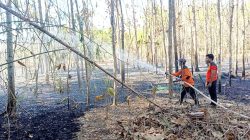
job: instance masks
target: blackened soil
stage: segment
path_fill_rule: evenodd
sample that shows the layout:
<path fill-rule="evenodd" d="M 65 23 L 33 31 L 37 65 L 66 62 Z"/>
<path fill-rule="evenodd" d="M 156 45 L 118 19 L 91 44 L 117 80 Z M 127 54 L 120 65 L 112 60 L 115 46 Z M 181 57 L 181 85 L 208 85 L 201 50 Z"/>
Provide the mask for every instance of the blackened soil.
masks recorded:
<path fill-rule="evenodd" d="M 222 88 L 222 93 L 224 94 L 223 96 L 228 100 L 232 100 L 237 102 L 240 103 L 250 104 L 250 80 L 242 80 L 234 79 L 236 80 L 232 80 L 232 86 L 230 87 L 231 86 L 226 86 Z"/>

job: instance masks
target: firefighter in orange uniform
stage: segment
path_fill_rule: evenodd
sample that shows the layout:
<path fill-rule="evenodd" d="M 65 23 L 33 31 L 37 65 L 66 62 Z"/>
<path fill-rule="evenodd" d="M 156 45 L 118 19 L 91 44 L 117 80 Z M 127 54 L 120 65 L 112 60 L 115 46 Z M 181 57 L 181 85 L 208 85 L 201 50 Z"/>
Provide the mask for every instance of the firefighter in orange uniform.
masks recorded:
<path fill-rule="evenodd" d="M 178 76 L 182 77 L 181 78 L 181 81 L 183 81 L 183 88 L 181 93 L 181 97 L 180 104 L 182 104 L 184 98 L 187 92 L 189 92 L 190 95 L 195 102 L 195 105 L 198 105 L 198 102 L 195 91 L 192 87 L 185 83 L 188 83 L 193 86 L 194 86 L 194 80 L 192 74 L 187 66 L 185 65 L 186 61 L 185 59 L 180 59 L 178 60 L 180 67 L 181 65 L 181 70 L 177 72 L 172 74 L 173 75 L 177 77 Z"/>
<path fill-rule="evenodd" d="M 216 91 L 217 79 L 218 75 L 217 77 L 217 69 L 218 69 L 216 64 L 215 64 L 213 60 L 214 60 L 214 55 L 212 54 L 207 54 L 206 57 L 206 62 L 208 66 L 207 74 L 206 75 L 206 86 L 208 89 L 211 99 L 215 102 L 217 102 L 217 95 Z M 215 107 L 216 105 L 215 103 L 211 102 L 211 105 Z"/>

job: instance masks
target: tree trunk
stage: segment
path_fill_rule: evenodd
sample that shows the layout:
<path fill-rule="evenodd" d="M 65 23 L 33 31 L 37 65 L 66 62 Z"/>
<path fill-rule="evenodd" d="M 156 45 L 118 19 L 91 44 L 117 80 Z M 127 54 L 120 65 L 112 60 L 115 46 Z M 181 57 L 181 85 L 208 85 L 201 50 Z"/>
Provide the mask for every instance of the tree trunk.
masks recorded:
<path fill-rule="evenodd" d="M 132 2 L 133 16 L 133 22 L 134 30 L 135 40 L 136 52 L 137 56 L 137 60 L 139 60 L 139 45 L 137 43 L 138 39 L 137 41 L 137 27 L 136 23 L 135 10 L 134 0 L 130 1 Z M 139 66 L 139 64 L 135 64 L 137 65 L 138 68 Z"/>
<path fill-rule="evenodd" d="M 243 40 L 242 55 L 242 76 L 245 80 L 246 75 L 245 74 L 245 43 L 246 39 L 245 34 L 246 29 L 245 20 L 245 4 L 244 0 L 242 0 L 242 9 L 241 7 L 242 11 L 243 25 L 243 31 L 242 29 L 243 36 Z"/>
<path fill-rule="evenodd" d="M 37 66 L 34 66 L 38 68 L 35 70 L 35 85 L 34 94 L 37 94 L 38 90 L 38 86 L 39 72 L 40 67 L 41 63 L 40 65 L 41 60 L 41 56 L 38 56 L 39 58 Z M 38 5 L 39 19 L 40 25 L 43 29 L 44 27 L 43 16 L 42 9 L 41 0 L 38 0 Z M 40 34 L 43 34 L 39 32 L 39 36 L 41 36 L 40 39 L 41 37 L 40 44 L 40 50 L 39 48 L 40 53 L 42 52 L 43 36 Z"/>
<path fill-rule="evenodd" d="M 229 34 L 230 32 L 229 37 L 229 84 L 231 87 L 231 80 L 232 66 L 232 29 L 233 19 L 234 5 L 234 0 L 231 0 L 229 5 L 230 7 L 230 14 L 229 29 L 230 30 Z"/>
<path fill-rule="evenodd" d="M 238 73 L 238 55 L 239 51 L 238 53 L 238 48 L 239 40 L 238 42 L 239 38 L 239 31 L 238 27 L 239 29 L 238 22 L 238 18 L 239 14 L 238 14 L 239 0 L 237 0 L 236 9 L 236 41 L 235 56 L 235 74 L 237 77 Z"/>
<path fill-rule="evenodd" d="M 115 15 L 116 19 L 115 21 L 116 25 L 116 30 L 117 28 L 116 33 L 116 42 L 119 54 L 118 52 L 117 57 L 118 58 L 119 58 L 118 60 L 117 58 L 117 74 L 120 74 L 120 70 L 121 62 L 119 60 L 121 57 L 120 58 L 121 53 L 120 54 L 121 50 L 121 38 L 120 23 L 120 19 L 119 6 L 119 2 L 120 1 L 116 0 L 115 5 L 117 7 L 115 7 L 117 15 L 116 17 Z M 139 50 L 138 51 L 139 53 Z"/>
<path fill-rule="evenodd" d="M 124 60 L 125 62 L 124 57 L 124 48 L 125 50 L 124 38 L 125 36 L 124 35 L 125 33 L 124 20 L 123 10 L 121 0 L 119 0 L 120 9 L 121 15 L 121 28 L 122 26 L 121 33 L 121 42 L 122 40 L 121 45 L 122 51 L 120 55 L 121 55 L 121 60 L 123 60 L 121 63 L 121 79 L 124 84 L 125 82 L 125 65 Z"/>
<path fill-rule="evenodd" d="M 150 57 L 151 61 L 152 66 L 154 63 L 154 36 L 153 38 L 154 34 L 154 27 L 153 23 L 154 25 L 153 16 L 153 6 L 151 3 L 151 11 L 149 23 L 150 27 L 149 25 L 150 31 L 150 51 L 151 59 Z"/>
<path fill-rule="evenodd" d="M 173 6 L 172 4 L 173 8 L 172 6 L 173 12 L 172 10 L 173 14 L 172 12 L 173 18 L 173 38 L 174 42 L 171 44 L 174 44 L 174 56 L 175 60 L 174 58 L 175 64 L 175 72 L 179 71 L 178 70 L 178 55 L 177 46 L 178 48 L 176 33 L 176 21 L 175 6 L 175 0 L 173 0 Z"/>
<path fill-rule="evenodd" d="M 172 64 L 173 66 L 172 59 L 172 48 L 173 42 L 172 38 L 173 34 L 173 10 L 174 0 L 169 0 L 169 20 L 168 35 L 168 43 L 169 45 L 168 50 L 169 56 L 168 54 L 169 58 L 169 73 L 171 74 L 172 72 Z M 173 88 L 173 80 L 171 75 L 170 75 L 168 76 L 169 80 L 169 94 L 172 95 L 173 93 L 172 86 Z"/>
<path fill-rule="evenodd" d="M 117 68 L 116 52 L 116 34 L 115 23 L 115 19 L 114 8 L 115 8 L 114 4 L 114 0 L 111 0 L 111 20 L 112 36 L 112 42 L 113 58 L 114 62 L 113 67 L 114 76 L 116 79 L 117 75 L 117 71 L 116 66 Z M 116 97 L 117 99 L 116 87 L 117 85 L 115 80 L 114 83 L 113 87 L 114 91 L 113 104 L 113 105 L 117 105 L 117 102 Z"/>
<path fill-rule="evenodd" d="M 48 85 L 49 82 L 49 69 L 50 65 L 49 60 L 49 54 L 47 53 L 43 55 L 44 57 L 44 62 L 45 76 L 45 80 Z M 49 8 L 46 4 L 46 9 L 45 14 L 46 12 L 45 16 L 46 14 L 45 19 L 45 23 L 48 24 L 49 27 L 49 24 Z M 47 51 L 48 49 L 45 48 L 45 45 L 43 48 L 43 52 Z M 49 28 L 48 26 L 47 30 L 49 31 Z"/>
<path fill-rule="evenodd" d="M 168 62 L 167 61 L 167 55 L 168 57 L 167 51 L 166 40 L 166 36 L 165 32 L 166 30 L 164 24 L 163 9 L 163 5 L 162 0 L 160 0 L 161 8 L 161 24 L 163 32 L 162 30 L 162 32 L 163 44 L 165 56 L 165 71 L 167 71 Z"/>
<path fill-rule="evenodd" d="M 195 54 L 195 71 L 198 72 L 199 71 L 198 60 L 198 51 L 197 53 L 198 49 L 198 46 L 197 35 L 196 20 L 195 4 L 195 0 L 193 0 L 192 13 L 193 11 L 193 19 L 194 33 L 194 40 Z"/>
<path fill-rule="evenodd" d="M 205 42 L 205 53 L 208 54 L 208 48 L 209 50 L 208 43 L 208 0 L 205 0 L 205 7 L 204 5 L 205 9 L 205 15 L 204 13 L 205 20 L 204 24 L 205 22 L 205 40 L 204 38 Z"/>
<path fill-rule="evenodd" d="M 79 61 L 79 57 L 78 55 L 74 55 L 76 63 L 77 71 L 77 77 L 78 81 L 79 91 L 82 92 L 82 83 L 80 73 Z M 71 14 L 71 19 L 73 32 L 73 36 L 76 36 L 76 31 L 75 33 L 76 26 L 75 28 L 76 24 L 75 26 L 74 11 L 74 5 L 73 0 L 70 0 Z M 76 46 L 73 47 L 77 48 L 77 44 Z"/>
<path fill-rule="evenodd" d="M 178 11 L 177 15 L 178 15 L 177 19 L 179 20 L 177 20 L 178 26 L 177 25 L 178 31 L 178 42 L 179 54 L 179 58 L 184 57 L 182 55 L 183 51 L 182 44 L 182 36 L 181 32 L 182 28 L 182 8 L 180 8 L 180 4 L 182 1 L 183 0 L 178 0 L 177 3 L 176 11 Z"/>
<path fill-rule="evenodd" d="M 14 63 L 9 63 L 12 62 L 14 59 L 13 43 L 12 28 L 12 17 L 11 13 L 10 13 L 6 11 L 6 16 L 7 26 L 7 54 L 8 72 L 8 89 L 7 87 L 8 94 L 7 109 L 7 113 L 12 116 L 13 115 L 15 115 L 16 109 L 16 102 L 15 89 L 15 85 L 14 68 Z M 11 7 L 11 0 L 8 0 L 7 2 L 7 6 L 10 7 Z"/>
<path fill-rule="evenodd" d="M 222 49 L 222 45 L 221 38 L 222 36 L 221 32 L 222 34 L 221 21 L 221 9 L 220 11 L 221 5 L 220 7 L 221 3 L 221 0 L 218 0 L 217 3 L 218 20 L 219 24 L 219 45 L 218 60 L 218 84 L 219 82 L 218 89 L 219 93 L 221 93 L 221 57 Z"/>
<path fill-rule="evenodd" d="M 81 18 L 78 6 L 77 0 L 75 0 L 77 12 L 77 16 L 80 32 L 80 40 L 82 43 L 83 48 L 83 52 L 85 56 L 88 56 L 87 50 L 85 44 L 84 34 L 83 25 L 83 19 Z M 85 73 L 86 89 L 86 105 L 89 106 L 90 102 L 90 83 L 89 64 L 87 60 L 85 60 Z"/>

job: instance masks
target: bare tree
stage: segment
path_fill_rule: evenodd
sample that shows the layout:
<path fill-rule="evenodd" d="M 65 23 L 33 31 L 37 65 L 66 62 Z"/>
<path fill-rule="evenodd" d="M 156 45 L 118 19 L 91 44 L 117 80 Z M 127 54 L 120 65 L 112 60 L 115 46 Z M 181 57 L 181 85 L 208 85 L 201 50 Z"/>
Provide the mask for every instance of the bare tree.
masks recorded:
<path fill-rule="evenodd" d="M 35 86 L 34 93 L 37 94 L 38 90 L 38 83 L 39 75 L 38 77 L 39 73 L 40 66 L 41 64 L 40 65 L 41 60 L 41 56 L 39 56 L 39 58 L 37 66 L 36 65 L 37 69 L 35 71 Z M 40 25 L 43 29 L 45 25 L 44 24 L 43 18 L 42 7 L 41 0 L 38 0 L 38 5 L 39 19 Z M 43 38 L 41 33 L 38 34 L 42 37 L 38 37 L 41 39 L 40 42 L 40 54 L 42 50 Z"/>
<path fill-rule="evenodd" d="M 121 63 L 121 79 L 124 84 L 125 82 L 125 70 L 124 55 L 124 51 L 125 47 L 124 40 L 125 35 L 124 37 L 125 32 L 124 17 L 122 5 L 121 0 L 119 0 L 120 9 L 121 15 L 121 28 L 122 26 L 121 31 L 121 49 L 122 47 L 121 57 L 123 61 Z"/>
<path fill-rule="evenodd" d="M 173 66 L 172 59 L 172 50 L 173 42 L 172 38 L 173 34 L 173 10 L 174 0 L 169 0 L 169 20 L 168 35 L 168 40 L 169 48 L 168 46 L 169 66 L 169 73 L 172 73 L 172 64 Z M 169 93 L 171 96 L 173 92 L 172 90 L 173 84 L 173 80 L 171 75 L 169 75 Z"/>
<path fill-rule="evenodd" d="M 198 52 L 198 47 L 197 34 L 196 19 L 196 14 L 195 10 L 196 12 L 195 5 L 195 0 L 193 0 L 192 10 L 193 14 L 193 19 L 194 33 L 194 40 L 195 54 L 195 71 L 198 72 L 199 71 L 198 60 L 198 53 L 197 50 Z"/>
<path fill-rule="evenodd" d="M 235 74 L 237 77 L 238 73 L 238 52 L 239 38 L 239 30 L 238 27 L 239 29 L 238 21 L 239 23 L 238 18 L 239 15 L 238 12 L 239 14 L 238 10 L 239 4 L 239 0 L 237 0 L 236 9 L 236 40 L 235 55 Z"/>
<path fill-rule="evenodd" d="M 80 17 L 79 7 L 77 1 L 78 0 L 75 0 L 76 7 L 77 11 L 77 16 L 80 32 L 80 40 L 82 43 L 83 48 L 83 52 L 85 56 L 88 56 L 87 49 L 85 45 L 84 33 L 83 26 L 83 20 L 81 16 Z M 89 64 L 87 60 L 85 60 L 85 72 L 86 88 L 86 102 L 87 106 L 89 105 L 90 101 L 90 74 L 89 70 L 90 72 Z M 83 4 L 84 6 L 84 3 Z"/>
<path fill-rule="evenodd" d="M 42 62 L 44 62 L 45 76 L 45 80 L 48 85 L 49 81 L 49 69 L 50 65 L 49 60 L 49 54 L 42 55 L 45 57 L 43 57 L 44 61 Z M 47 5 L 45 1 L 46 8 L 45 6 L 45 21 L 48 26 L 49 26 L 49 11 L 50 7 L 48 3 Z M 49 49 L 45 48 L 45 46 L 43 46 L 43 50 L 44 52 L 48 50 Z M 49 27 L 47 29 L 49 32 Z"/>
<path fill-rule="evenodd" d="M 137 27 L 136 22 L 135 11 L 135 7 L 134 0 L 131 0 L 132 4 L 133 16 L 133 23 L 134 29 L 135 43 L 136 48 L 137 60 L 139 59 L 139 45 L 137 43 L 138 39 L 137 38 Z M 138 63 L 137 66 L 138 68 Z"/>
<path fill-rule="evenodd" d="M 77 76 L 80 93 L 82 90 L 82 83 L 80 73 L 79 61 L 79 57 L 78 55 L 74 55 L 76 63 L 77 71 Z M 75 33 L 76 27 L 74 15 L 74 5 L 73 0 L 70 0 L 71 14 L 72 30 L 73 28 L 73 35 L 76 36 L 76 31 Z M 78 47 L 76 46 L 75 46 L 76 48 Z"/>
<path fill-rule="evenodd" d="M 204 25 L 205 23 L 205 40 L 204 38 L 205 42 L 205 51 L 207 55 L 208 53 L 208 48 L 209 50 L 208 45 L 208 0 L 205 0 L 204 4 L 205 10 L 204 11 L 205 15 L 204 13 L 205 20 Z"/>
<path fill-rule="evenodd" d="M 167 61 L 167 56 L 168 56 L 167 52 L 166 37 L 166 32 L 165 34 L 166 29 L 164 28 L 166 28 L 164 23 L 163 10 L 163 5 L 162 0 L 160 0 L 161 10 L 161 21 L 162 31 L 163 29 L 162 34 L 163 43 L 165 58 L 165 71 L 167 71 L 168 62 Z"/>
<path fill-rule="evenodd" d="M 176 0 L 174 0 L 174 4 L 171 6 L 173 6 L 172 10 L 173 9 L 172 13 L 173 17 L 173 37 L 174 43 L 173 41 L 174 47 L 174 56 L 175 60 L 174 58 L 175 64 L 175 72 L 179 71 L 178 70 L 178 55 L 177 46 L 178 48 L 176 33 L 176 14 L 175 10 L 176 12 L 175 7 L 175 3 L 176 5 L 175 1 Z"/>
<path fill-rule="evenodd" d="M 234 5 L 234 0 L 231 0 L 229 5 L 230 7 L 230 13 L 229 28 L 229 32 L 230 30 L 229 35 L 229 84 L 231 87 L 231 80 L 232 66 L 232 30 L 233 26 L 232 28 L 233 20 Z"/>
<path fill-rule="evenodd" d="M 246 77 L 245 72 L 245 43 L 246 39 L 245 34 L 246 29 L 245 20 L 245 4 L 244 0 L 242 0 L 242 9 L 241 7 L 242 11 L 243 25 L 243 31 L 242 29 L 243 36 L 243 40 L 242 55 L 242 78 L 243 76 L 245 80 L 245 75 Z"/>
<path fill-rule="evenodd" d="M 221 36 L 222 38 L 221 32 L 222 34 L 221 21 L 221 9 L 220 11 L 221 7 L 221 0 L 218 0 L 217 3 L 218 20 L 219 26 L 219 45 L 218 60 L 218 79 L 219 85 L 218 90 L 220 94 L 221 92 L 221 59 L 222 47 Z"/>
<path fill-rule="evenodd" d="M 11 63 L 14 59 L 13 43 L 12 28 L 12 17 L 11 13 L 10 13 L 6 11 L 6 18 L 7 24 L 6 28 L 7 32 L 7 54 L 8 72 L 8 94 L 7 109 L 7 113 L 10 115 L 14 115 L 16 111 L 16 105 L 15 88 L 15 84 L 14 69 L 14 65 L 15 64 Z M 8 0 L 7 2 L 7 6 L 10 7 L 11 7 L 11 0 Z"/>
<path fill-rule="evenodd" d="M 113 67 L 114 65 L 113 70 L 115 79 L 117 76 L 117 68 L 116 70 L 117 66 L 116 51 L 116 36 L 115 21 L 115 16 L 114 12 L 115 6 L 114 0 L 111 0 L 111 16 L 110 21 L 111 19 L 112 36 L 112 42 L 113 58 L 114 62 Z M 117 91 L 116 89 L 116 85 L 117 87 L 116 81 L 114 81 L 113 90 L 114 88 L 113 104 L 114 105 L 118 104 L 117 103 L 116 97 L 117 98 L 116 92 Z"/>

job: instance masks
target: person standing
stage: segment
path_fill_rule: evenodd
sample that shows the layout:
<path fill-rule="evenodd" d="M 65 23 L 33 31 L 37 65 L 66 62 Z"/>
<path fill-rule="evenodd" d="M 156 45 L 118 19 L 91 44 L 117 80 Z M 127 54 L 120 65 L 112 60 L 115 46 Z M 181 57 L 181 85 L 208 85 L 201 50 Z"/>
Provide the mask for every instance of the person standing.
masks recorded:
<path fill-rule="evenodd" d="M 218 69 L 216 64 L 214 62 L 214 55 L 212 54 L 207 54 L 206 57 L 206 64 L 208 65 L 208 69 L 206 75 L 206 86 L 208 89 L 211 99 L 212 100 L 215 102 L 217 102 L 217 95 L 216 88 L 218 75 L 217 74 L 217 69 Z M 216 104 L 212 102 L 211 103 L 210 105 L 214 106 L 215 108 L 216 106 Z"/>
<path fill-rule="evenodd" d="M 177 72 L 172 74 L 173 75 L 177 77 L 180 76 L 182 83 L 183 81 L 183 86 L 181 94 L 180 104 L 182 104 L 184 98 L 187 92 L 189 92 L 190 96 L 191 96 L 195 103 L 195 105 L 198 105 L 198 102 L 195 91 L 191 86 L 190 85 L 195 86 L 194 85 L 194 81 L 193 76 L 191 72 L 187 66 L 184 64 L 186 64 L 186 60 L 182 58 L 178 60 L 180 67 L 181 65 L 181 70 Z M 185 83 L 189 83 L 187 84 Z M 188 84 L 189 84 L 190 84 L 189 86 Z"/>

